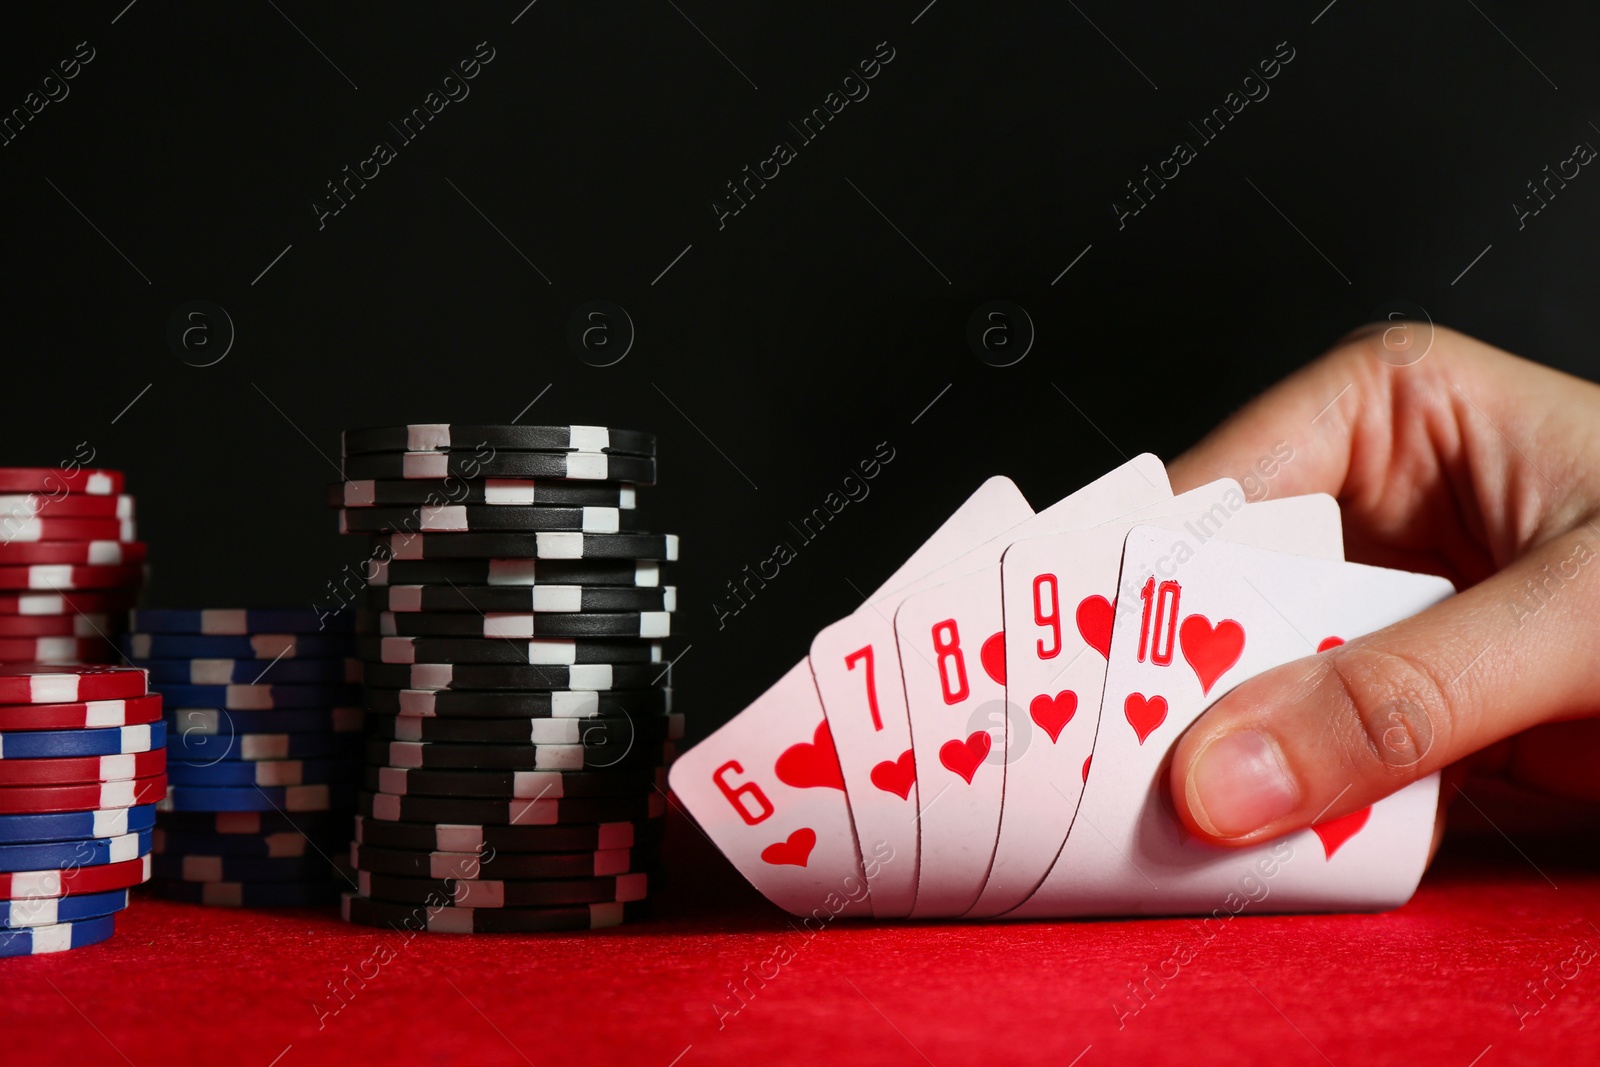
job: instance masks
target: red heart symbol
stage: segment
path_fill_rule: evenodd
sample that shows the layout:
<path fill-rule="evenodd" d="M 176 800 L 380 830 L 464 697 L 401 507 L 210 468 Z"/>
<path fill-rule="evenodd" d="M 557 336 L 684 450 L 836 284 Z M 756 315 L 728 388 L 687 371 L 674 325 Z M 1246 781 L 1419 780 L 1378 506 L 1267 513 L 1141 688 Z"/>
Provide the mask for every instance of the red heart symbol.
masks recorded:
<path fill-rule="evenodd" d="M 1052 743 L 1057 742 L 1061 731 L 1074 716 L 1078 703 L 1077 693 L 1070 690 L 1063 690 L 1052 697 L 1044 693 L 1034 697 L 1030 703 L 1030 714 L 1034 722 L 1049 734 Z"/>
<path fill-rule="evenodd" d="M 1134 730 L 1141 746 L 1146 738 L 1166 719 L 1168 708 L 1165 698 L 1159 695 L 1148 698 L 1138 693 L 1131 693 L 1125 698 L 1124 705 L 1125 717 Z"/>
<path fill-rule="evenodd" d="M 789 747 L 776 760 L 774 770 L 780 780 L 795 788 L 827 787 L 841 790 L 845 788 L 829 725 L 825 721 L 816 728 L 813 743 L 801 742 Z"/>
<path fill-rule="evenodd" d="M 1179 638 L 1184 658 L 1194 670 L 1206 695 L 1221 675 L 1237 663 L 1242 654 L 1245 637 L 1243 628 L 1234 620 L 1223 620 L 1214 627 L 1204 616 L 1196 614 L 1186 618 L 1180 626 Z"/>
<path fill-rule="evenodd" d="M 1114 618 L 1114 605 L 1103 596 L 1091 595 L 1080 602 L 1076 610 L 1076 621 L 1079 632 L 1084 641 L 1108 659 Z"/>
<path fill-rule="evenodd" d="M 981 645 L 980 656 L 981 662 L 986 672 L 997 684 L 1004 685 L 1006 681 L 1005 637 L 1003 630 L 992 635 Z"/>
<path fill-rule="evenodd" d="M 870 779 L 877 788 L 897 795 L 904 799 L 908 799 L 910 791 L 916 780 L 913 750 L 907 749 L 896 761 L 883 761 L 874 766 L 870 773 Z"/>
<path fill-rule="evenodd" d="M 1330 636 L 1323 639 L 1317 646 L 1316 652 L 1320 653 L 1332 648 L 1337 647 L 1345 643 L 1343 638 L 1335 636 Z"/>
<path fill-rule="evenodd" d="M 986 731 L 980 730 L 972 734 L 964 741 L 958 739 L 946 742 L 940 749 L 940 760 L 943 765 L 970 784 L 979 766 L 991 750 L 992 736 Z"/>
<path fill-rule="evenodd" d="M 1326 859 L 1330 860 L 1337 850 L 1364 827 L 1370 818 L 1371 806 L 1311 827 L 1322 841 Z"/>
<path fill-rule="evenodd" d="M 1082 769 L 1082 780 L 1086 783 L 1089 772 L 1092 759 L 1092 754 L 1085 759 Z"/>
<path fill-rule="evenodd" d="M 771 844 L 761 851 L 761 857 L 765 862 L 775 865 L 791 865 L 805 867 L 817 840 L 815 831 L 809 828 L 800 828 L 795 831 L 784 841 Z"/>

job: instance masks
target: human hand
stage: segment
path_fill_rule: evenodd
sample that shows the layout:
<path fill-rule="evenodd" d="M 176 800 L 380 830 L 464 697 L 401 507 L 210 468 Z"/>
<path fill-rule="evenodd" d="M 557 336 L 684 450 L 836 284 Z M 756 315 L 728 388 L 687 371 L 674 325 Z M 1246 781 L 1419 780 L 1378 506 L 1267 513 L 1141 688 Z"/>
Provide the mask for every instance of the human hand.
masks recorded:
<path fill-rule="evenodd" d="M 1591 801 L 1600 796 L 1600 659 L 1600 486 L 1600 388 L 1442 328 L 1410 323 L 1367 328 L 1259 397 L 1169 467 L 1178 493 L 1223 476 L 1247 478 L 1255 460 L 1286 440 L 1295 452 L 1269 483 L 1272 497 L 1327 491 L 1341 504 L 1349 556 L 1353 561 L 1443 574 L 1461 593 L 1413 618 L 1245 681 L 1201 716 L 1178 743 L 1171 768 L 1172 797 L 1190 831 L 1217 844 L 1251 844 L 1363 808 L 1419 778 L 1466 760 L 1498 770 L 1515 784 Z"/>

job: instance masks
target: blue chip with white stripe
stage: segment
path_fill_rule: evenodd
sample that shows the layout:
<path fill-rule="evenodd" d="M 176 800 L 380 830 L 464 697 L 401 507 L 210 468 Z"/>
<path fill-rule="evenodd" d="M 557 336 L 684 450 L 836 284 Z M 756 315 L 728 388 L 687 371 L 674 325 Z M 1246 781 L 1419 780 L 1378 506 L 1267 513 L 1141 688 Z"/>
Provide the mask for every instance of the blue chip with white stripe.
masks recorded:
<path fill-rule="evenodd" d="M 0 928 L 17 928 L 45 926 L 114 914 L 126 908 L 129 900 L 129 892 L 126 888 L 104 892 L 68 895 L 64 897 L 34 898 L 11 900 L 0 900 Z"/>
<path fill-rule="evenodd" d="M 169 786 L 235 787 L 246 786 L 278 787 L 337 782 L 354 783 L 359 776 L 360 760 L 307 760 L 276 759 L 255 761 L 221 761 L 213 763 L 169 762 L 167 773 Z"/>
<path fill-rule="evenodd" d="M 95 944 L 109 939 L 114 931 L 114 916 L 108 915 L 74 922 L 63 922 L 51 925 L 0 930 L 0 957 L 24 956 L 59 952 Z"/>
<path fill-rule="evenodd" d="M 68 730 L 44 730 L 0 732 L 0 759 L 22 759 L 79 756 L 98 756 L 142 752 L 164 747 L 166 742 L 166 726 L 164 722 L 150 723 L 107 728 Z"/>
<path fill-rule="evenodd" d="M 203 736 L 231 736 L 257 734 L 353 734 L 362 731 L 365 713 L 361 706 L 343 706 L 326 709 L 300 709 L 253 711 L 233 711 L 211 708 L 168 708 L 164 715 L 170 728 L 168 743 L 176 749 L 175 741 L 192 742 Z"/>
<path fill-rule="evenodd" d="M 179 786 L 169 785 L 167 795 L 157 806 L 161 812 L 311 812 L 354 807 L 356 789 L 349 785 L 307 784 L 298 786 L 268 787 L 250 786 L 236 787 Z"/>
<path fill-rule="evenodd" d="M 55 842 L 0 845 L 0 873 L 65 869 L 100 865 L 134 859 L 151 851 L 153 830 L 145 829 L 118 836 Z"/>
<path fill-rule="evenodd" d="M 135 633 L 120 637 L 119 646 L 131 659 L 224 658 L 270 660 L 281 658 L 340 657 L 350 655 L 352 639 L 348 634 L 325 634 L 263 633 L 227 636 Z"/>
<path fill-rule="evenodd" d="M 160 685 L 309 684 L 359 683 L 360 679 L 360 661 L 344 658 L 285 659 L 264 663 L 260 660 L 224 658 L 214 659 L 196 658 L 192 659 L 157 659 L 136 661 L 134 665 L 148 670 L 151 684 Z"/>
<path fill-rule="evenodd" d="M 155 804 L 147 804 L 128 808 L 59 813 L 0 815 L 0 844 L 72 841 L 82 839 L 109 838 L 150 829 L 155 825 Z"/>
<path fill-rule="evenodd" d="M 361 756 L 361 738 L 353 733 L 335 734 L 326 732 L 213 734 L 194 732 L 175 733 L 168 734 L 168 759 L 205 763 L 224 761 L 249 761 L 318 758 L 333 756 Z"/>
<path fill-rule="evenodd" d="M 286 685 L 266 684 L 194 685 L 159 684 L 151 682 L 151 690 L 162 695 L 165 708 L 212 708 L 230 710 L 276 710 L 298 708 L 323 708 L 361 704 L 361 690 L 358 684 Z"/>
<path fill-rule="evenodd" d="M 170 609 L 146 609 L 129 612 L 129 629 L 134 631 L 167 634 L 202 635 L 306 634 L 351 632 L 354 617 L 348 612 L 322 612 L 312 609 L 216 609 L 194 610 Z"/>

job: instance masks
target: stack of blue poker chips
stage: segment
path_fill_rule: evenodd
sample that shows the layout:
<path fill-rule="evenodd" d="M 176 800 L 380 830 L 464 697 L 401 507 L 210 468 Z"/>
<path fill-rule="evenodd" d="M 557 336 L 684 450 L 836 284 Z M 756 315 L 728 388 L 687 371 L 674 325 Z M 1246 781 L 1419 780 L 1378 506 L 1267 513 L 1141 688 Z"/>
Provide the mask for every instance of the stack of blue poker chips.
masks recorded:
<path fill-rule="evenodd" d="M 120 648 L 130 660 L 150 673 L 150 689 L 162 695 L 169 739 L 168 788 L 161 802 L 153 840 L 153 893 L 164 898 L 221 906 L 250 907 L 314 905 L 334 902 L 349 880 L 346 852 L 362 769 L 361 744 L 364 715 L 353 643 L 353 615 L 305 609 L 134 610 Z"/>
<path fill-rule="evenodd" d="M 81 665 L 0 664 L 0 957 L 55 952 L 97 944 L 113 935 L 116 914 L 128 905 L 128 890 L 149 878 L 156 802 L 166 790 L 165 726 L 160 720 L 159 700 L 147 694 L 145 672 L 131 668 Z"/>

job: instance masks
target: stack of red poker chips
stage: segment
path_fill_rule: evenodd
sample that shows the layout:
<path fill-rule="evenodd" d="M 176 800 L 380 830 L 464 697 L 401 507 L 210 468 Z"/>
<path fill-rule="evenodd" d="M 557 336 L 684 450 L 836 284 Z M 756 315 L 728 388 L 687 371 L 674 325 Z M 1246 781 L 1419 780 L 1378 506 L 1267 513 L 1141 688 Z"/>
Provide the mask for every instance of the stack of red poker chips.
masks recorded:
<path fill-rule="evenodd" d="M 133 606 L 145 578 L 146 545 L 136 539 L 133 498 L 125 494 L 122 472 L 69 465 L 58 468 L 0 468 L 0 661 L 51 663 L 121 662 L 112 644 L 127 609 Z"/>

